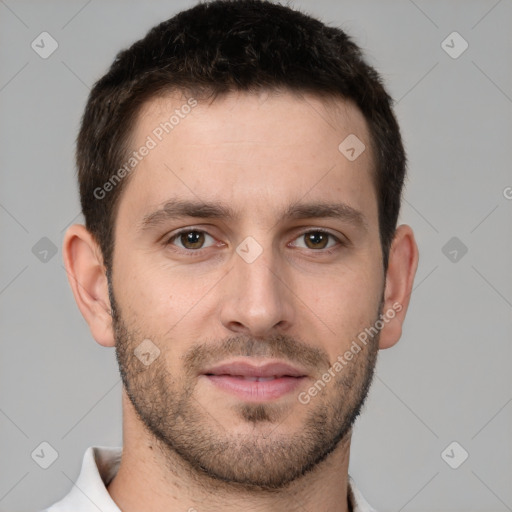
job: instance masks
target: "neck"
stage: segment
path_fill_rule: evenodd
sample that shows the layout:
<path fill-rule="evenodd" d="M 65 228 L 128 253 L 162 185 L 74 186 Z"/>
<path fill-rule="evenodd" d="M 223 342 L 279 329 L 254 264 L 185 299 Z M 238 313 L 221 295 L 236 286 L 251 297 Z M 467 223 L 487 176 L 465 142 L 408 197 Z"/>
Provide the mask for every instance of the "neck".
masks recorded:
<path fill-rule="evenodd" d="M 199 474 L 177 454 L 163 446 L 143 428 L 123 393 L 123 453 L 118 473 L 108 486 L 108 491 L 122 512 L 133 512 L 144 510 L 155 512 L 187 511 L 194 512 L 232 512 L 242 510 L 265 512 L 285 510 L 292 512 L 308 510 L 320 510 L 330 512 L 349 512 L 347 493 L 350 432 L 327 458 L 307 474 L 290 483 L 286 488 L 275 490 L 263 490 L 217 480 L 205 474 Z"/>

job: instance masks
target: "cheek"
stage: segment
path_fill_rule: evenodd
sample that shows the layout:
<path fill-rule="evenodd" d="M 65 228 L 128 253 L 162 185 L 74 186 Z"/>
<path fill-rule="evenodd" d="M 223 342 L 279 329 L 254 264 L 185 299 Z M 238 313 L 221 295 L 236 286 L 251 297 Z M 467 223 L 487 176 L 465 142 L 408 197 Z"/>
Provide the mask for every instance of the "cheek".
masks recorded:
<path fill-rule="evenodd" d="M 131 259 L 123 259 L 119 258 L 116 263 L 114 279 L 114 291 L 125 321 L 129 325 L 137 328 L 144 332 L 150 332 L 154 335 L 162 318 L 167 317 L 167 322 L 172 322 L 172 309 L 169 304 L 181 304 L 174 299 L 178 294 L 177 290 L 171 289 L 162 271 L 154 266 L 148 264 L 149 258 Z"/>
<path fill-rule="evenodd" d="M 313 313 L 311 317 L 317 327 L 317 331 L 325 334 L 325 343 L 330 340 L 329 347 L 325 346 L 331 354 L 337 354 L 361 332 L 375 322 L 382 293 L 383 279 L 381 274 L 375 270 L 379 265 L 367 267 L 371 270 L 348 268 L 340 270 L 335 277 L 331 275 L 327 278 L 311 283 L 309 287 L 304 287 L 301 296 L 311 298 L 308 302 Z"/>
<path fill-rule="evenodd" d="M 127 324 L 152 337 L 166 345 L 170 343 L 175 347 L 181 343 L 186 344 L 186 340 L 194 337 L 201 323 L 198 319 L 198 315 L 204 314 L 204 309 L 210 301 L 211 290 L 219 279 L 217 275 L 207 274 L 195 275 L 193 271 L 180 269 L 165 263 L 151 263 L 150 257 L 142 256 L 119 264 L 117 268 L 118 272 L 115 287 L 116 296 Z"/>

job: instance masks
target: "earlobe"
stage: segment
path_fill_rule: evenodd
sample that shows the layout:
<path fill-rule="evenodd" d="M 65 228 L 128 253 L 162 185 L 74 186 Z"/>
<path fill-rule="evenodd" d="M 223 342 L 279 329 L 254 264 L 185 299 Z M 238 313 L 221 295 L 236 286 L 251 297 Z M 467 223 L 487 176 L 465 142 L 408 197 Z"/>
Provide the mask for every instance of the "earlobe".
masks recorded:
<path fill-rule="evenodd" d="M 76 302 L 84 318 L 88 324 L 94 338 L 101 346 L 115 346 L 115 340 L 113 332 L 110 302 L 108 294 L 108 284 L 100 248 L 89 231 L 82 225 L 75 224 L 69 227 L 65 235 L 63 243 L 63 258 L 69 282 Z"/>
<path fill-rule="evenodd" d="M 384 295 L 383 316 L 389 311 L 388 320 L 380 333 L 379 348 L 384 349 L 395 345 L 401 337 L 402 329 L 409 303 L 419 258 L 419 254 L 413 231 L 409 226 L 404 224 L 397 228 L 390 250 Z"/>

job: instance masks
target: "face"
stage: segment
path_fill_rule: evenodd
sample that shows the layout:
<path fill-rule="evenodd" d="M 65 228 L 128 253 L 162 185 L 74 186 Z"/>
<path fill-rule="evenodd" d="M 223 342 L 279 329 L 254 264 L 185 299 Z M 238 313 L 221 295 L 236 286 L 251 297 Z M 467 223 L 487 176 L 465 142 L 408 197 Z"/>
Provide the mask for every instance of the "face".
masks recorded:
<path fill-rule="evenodd" d="M 344 355 L 362 331 L 374 325 L 381 312 L 384 281 L 378 226 L 377 201 L 371 177 L 372 162 L 368 130 L 362 114 L 351 104 L 338 100 L 335 108 L 311 96 L 248 94 L 228 94 L 210 104 L 198 102 L 192 109 L 182 108 L 187 100 L 173 95 L 150 102 L 141 112 L 133 136 L 133 149 L 152 146 L 131 175 L 121 197 L 117 217 L 110 293 L 116 340 L 116 350 L 124 385 L 141 425 L 155 439 L 170 461 L 178 455 L 192 470 L 223 481 L 268 488 L 281 488 L 319 464 L 346 438 L 367 394 L 374 368 L 378 344 L 378 334 L 348 360 Z M 367 146 L 357 159 L 348 159 L 337 147 L 351 133 Z M 167 134 L 161 125 L 179 109 L 179 120 Z"/>

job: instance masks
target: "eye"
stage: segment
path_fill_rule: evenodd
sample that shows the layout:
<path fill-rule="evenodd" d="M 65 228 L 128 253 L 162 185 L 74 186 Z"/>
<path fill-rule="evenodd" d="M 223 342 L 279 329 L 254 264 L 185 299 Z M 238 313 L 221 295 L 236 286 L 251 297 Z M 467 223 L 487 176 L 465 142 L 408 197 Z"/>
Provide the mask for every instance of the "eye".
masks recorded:
<path fill-rule="evenodd" d="M 195 230 L 189 230 L 183 230 L 175 234 L 167 240 L 167 244 L 172 244 L 177 246 L 185 250 L 195 250 L 202 249 L 209 246 L 214 244 L 215 242 L 214 238 L 203 231 Z M 209 238 L 211 241 L 209 245 L 205 245 L 205 244 Z"/>
<path fill-rule="evenodd" d="M 318 250 L 329 249 L 341 243 L 339 239 L 330 233 L 322 230 L 316 230 L 312 231 L 309 231 L 300 235 L 296 240 L 303 240 L 302 245 L 296 242 L 293 244 L 294 246 L 308 249 Z"/>
<path fill-rule="evenodd" d="M 166 245 L 173 245 L 183 250 L 190 252 L 198 251 L 216 244 L 214 237 L 203 231 L 194 229 L 184 229 L 174 234 L 166 241 Z M 319 230 L 312 230 L 299 235 L 291 245 L 295 247 L 310 249 L 318 251 L 330 249 L 338 245 L 343 245 L 340 239 L 327 231 Z"/>

